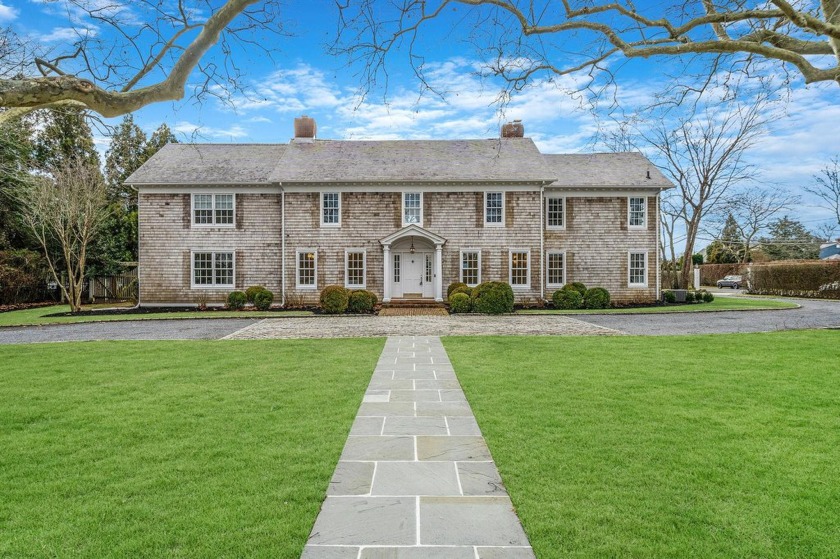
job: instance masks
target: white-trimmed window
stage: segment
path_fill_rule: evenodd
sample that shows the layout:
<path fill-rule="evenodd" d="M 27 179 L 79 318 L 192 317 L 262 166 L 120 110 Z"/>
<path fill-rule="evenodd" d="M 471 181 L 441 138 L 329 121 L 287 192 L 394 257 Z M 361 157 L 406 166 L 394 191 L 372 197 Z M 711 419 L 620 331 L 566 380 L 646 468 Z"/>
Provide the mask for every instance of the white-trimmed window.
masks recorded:
<path fill-rule="evenodd" d="M 403 192 L 403 226 L 414 224 L 422 227 L 423 205 L 423 197 L 421 192 Z"/>
<path fill-rule="evenodd" d="M 234 226 L 234 213 L 235 198 L 234 194 L 192 194 L 192 224 L 198 226 L 213 226 L 230 227 Z"/>
<path fill-rule="evenodd" d="M 366 251 L 363 249 L 349 249 L 345 251 L 345 288 L 364 289 L 366 285 Z"/>
<path fill-rule="evenodd" d="M 235 260 L 233 251 L 193 251 L 192 256 L 192 287 L 200 288 L 234 287 L 234 272 Z"/>
<path fill-rule="evenodd" d="M 647 287 L 647 263 L 648 253 L 645 251 L 630 251 L 628 255 L 629 268 L 628 273 L 628 283 L 630 287 Z"/>
<path fill-rule="evenodd" d="M 530 251 L 526 250 L 510 250 L 509 255 L 509 283 L 514 288 L 528 288 L 530 285 Z"/>
<path fill-rule="evenodd" d="M 548 287 L 555 288 L 561 287 L 566 283 L 565 276 L 565 251 L 548 251 L 546 254 L 546 282 Z"/>
<path fill-rule="evenodd" d="M 486 226 L 504 226 L 504 192 L 485 192 L 484 197 L 484 222 Z"/>
<path fill-rule="evenodd" d="M 341 192 L 321 192 L 321 226 L 326 227 L 340 227 L 341 221 Z"/>
<path fill-rule="evenodd" d="M 546 227 L 549 229 L 565 229 L 565 199 L 562 197 L 557 197 L 553 196 L 546 199 Z"/>
<path fill-rule="evenodd" d="M 296 251 L 296 284 L 297 288 L 308 289 L 317 289 L 317 251 L 313 249 L 300 249 Z"/>
<path fill-rule="evenodd" d="M 647 211 L 646 213 L 647 199 L 644 197 L 628 197 L 628 226 L 632 229 L 642 229 L 646 228 L 647 222 Z"/>
<path fill-rule="evenodd" d="M 393 254 L 393 283 L 400 283 L 401 279 L 401 254 Z"/>
<path fill-rule="evenodd" d="M 478 285 L 481 281 L 481 251 L 472 249 L 463 249 L 460 254 L 461 265 L 460 268 L 460 281 L 471 287 Z"/>

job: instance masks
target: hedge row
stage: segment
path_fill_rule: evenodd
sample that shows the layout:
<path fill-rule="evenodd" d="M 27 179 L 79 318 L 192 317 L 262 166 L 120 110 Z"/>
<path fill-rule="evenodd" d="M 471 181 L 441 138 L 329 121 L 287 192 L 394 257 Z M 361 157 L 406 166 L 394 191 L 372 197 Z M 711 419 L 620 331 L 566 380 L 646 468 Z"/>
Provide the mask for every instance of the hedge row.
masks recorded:
<path fill-rule="evenodd" d="M 464 313 L 473 312 L 485 314 L 500 314 L 513 312 L 514 296 L 511 286 L 505 282 L 484 282 L 471 289 L 464 283 L 457 282 L 450 285 L 447 290 L 448 298 L 450 305 L 450 311 L 454 313 Z"/>
<path fill-rule="evenodd" d="M 706 285 L 713 285 L 726 275 L 737 274 L 745 276 L 749 281 L 749 292 L 754 294 L 819 298 L 840 299 L 840 261 L 779 261 L 775 262 L 748 265 L 734 264 L 701 265 L 701 284 Z"/>
<path fill-rule="evenodd" d="M 49 276 L 48 266 L 43 256 L 36 252 L 24 249 L 16 250 L 0 251 L 0 305 L 11 305 L 46 300 L 51 296 L 47 288 L 47 283 Z"/>

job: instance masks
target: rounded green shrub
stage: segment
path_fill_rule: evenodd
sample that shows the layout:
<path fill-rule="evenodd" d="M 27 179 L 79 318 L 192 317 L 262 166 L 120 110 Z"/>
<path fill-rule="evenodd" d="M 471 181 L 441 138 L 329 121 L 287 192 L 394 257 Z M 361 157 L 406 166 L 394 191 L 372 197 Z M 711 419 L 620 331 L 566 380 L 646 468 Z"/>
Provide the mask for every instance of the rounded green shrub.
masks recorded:
<path fill-rule="evenodd" d="M 568 289 L 562 289 L 555 291 L 552 295 L 553 308 L 566 310 L 577 309 L 581 308 L 583 302 L 583 298 L 577 290 L 573 288 Z"/>
<path fill-rule="evenodd" d="M 688 303 L 694 303 L 695 301 L 695 295 L 693 291 L 687 291 L 685 297 L 685 302 Z"/>
<path fill-rule="evenodd" d="M 347 289 L 339 285 L 329 285 L 322 290 L 320 296 L 320 303 L 322 308 L 326 313 L 333 314 L 338 314 L 343 313 L 347 310 L 349 302 L 349 293 Z"/>
<path fill-rule="evenodd" d="M 354 290 L 349 294 L 348 301 L 348 311 L 355 313 L 372 313 L 377 302 L 377 298 L 375 294 L 367 290 Z"/>
<path fill-rule="evenodd" d="M 450 311 L 453 313 L 469 313 L 472 307 L 470 297 L 466 294 L 462 292 L 456 292 L 449 298 L 450 304 Z"/>
<path fill-rule="evenodd" d="M 239 310 L 243 309 L 246 303 L 247 299 L 246 294 L 241 291 L 234 291 L 228 294 L 227 301 L 227 307 L 232 310 Z"/>
<path fill-rule="evenodd" d="M 708 303 L 714 301 L 714 296 L 711 292 L 707 291 L 703 291 L 703 298 L 704 302 Z"/>
<path fill-rule="evenodd" d="M 572 283 L 565 285 L 564 288 L 568 288 L 577 290 L 584 299 L 585 299 L 587 291 L 587 287 L 583 283 L 579 282 L 572 282 Z"/>
<path fill-rule="evenodd" d="M 472 308 L 474 312 L 488 314 L 500 314 L 513 312 L 514 296 L 511 286 L 505 282 L 484 282 L 475 287 L 472 291 L 471 299 L 472 301 Z"/>
<path fill-rule="evenodd" d="M 663 292 L 663 298 L 666 303 L 670 304 L 674 304 L 676 301 L 676 295 L 672 292 L 674 291 L 667 290 Z"/>
<path fill-rule="evenodd" d="M 266 289 L 262 289 L 254 294 L 253 301 L 254 306 L 260 311 L 269 310 L 274 300 L 274 293 Z"/>
<path fill-rule="evenodd" d="M 455 294 L 459 293 L 464 294 L 469 298 L 470 297 L 472 293 L 472 289 L 467 286 L 462 286 L 464 287 L 459 287 L 453 290 L 448 297 L 448 298 L 451 302 L 451 297 Z"/>
<path fill-rule="evenodd" d="M 604 309 L 610 307 L 610 294 L 606 289 L 599 287 L 595 287 L 586 290 L 586 294 L 584 297 L 584 306 L 588 309 Z"/>
<path fill-rule="evenodd" d="M 456 289 L 464 288 L 468 288 L 467 284 L 462 282 L 453 282 L 448 286 L 447 291 L 447 300 L 454 293 Z"/>
<path fill-rule="evenodd" d="M 245 292 L 247 302 L 254 305 L 255 299 L 255 295 L 260 292 L 265 291 L 269 291 L 265 287 L 261 286 L 251 286 L 246 289 Z"/>

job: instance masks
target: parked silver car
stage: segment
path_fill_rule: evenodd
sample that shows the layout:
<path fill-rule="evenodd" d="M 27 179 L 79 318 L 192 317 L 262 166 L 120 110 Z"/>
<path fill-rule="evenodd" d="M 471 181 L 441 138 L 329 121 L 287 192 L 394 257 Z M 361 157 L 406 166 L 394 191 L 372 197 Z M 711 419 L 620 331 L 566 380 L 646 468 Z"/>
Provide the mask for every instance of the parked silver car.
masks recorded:
<path fill-rule="evenodd" d="M 739 289 L 743 284 L 743 279 L 741 275 L 727 275 L 722 279 L 717 281 L 717 287 L 720 288 L 726 287 L 730 287 L 734 289 Z"/>

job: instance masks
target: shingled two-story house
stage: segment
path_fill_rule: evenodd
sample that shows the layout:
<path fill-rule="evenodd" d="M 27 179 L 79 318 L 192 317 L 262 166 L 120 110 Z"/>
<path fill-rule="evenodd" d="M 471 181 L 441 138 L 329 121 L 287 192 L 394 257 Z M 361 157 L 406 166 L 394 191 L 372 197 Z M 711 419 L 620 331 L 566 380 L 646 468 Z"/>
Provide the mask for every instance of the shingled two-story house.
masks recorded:
<path fill-rule="evenodd" d="M 519 301 L 546 299 L 564 283 L 576 281 L 607 288 L 615 301 L 651 301 L 659 296 L 658 221 L 660 191 L 673 185 L 640 153 L 543 155 L 517 124 L 506 125 L 500 138 L 480 140 L 401 141 L 340 141 L 315 139 L 315 121 L 305 117 L 296 120 L 295 137 L 289 144 L 169 144 L 126 180 L 139 191 L 139 300 L 142 306 L 223 303 L 229 292 L 260 284 L 275 292 L 275 301 L 317 302 L 320 291 L 330 283 L 371 290 L 384 302 L 405 298 L 445 299 L 447 285 L 460 280 L 470 285 L 492 280 L 509 281 Z"/>

